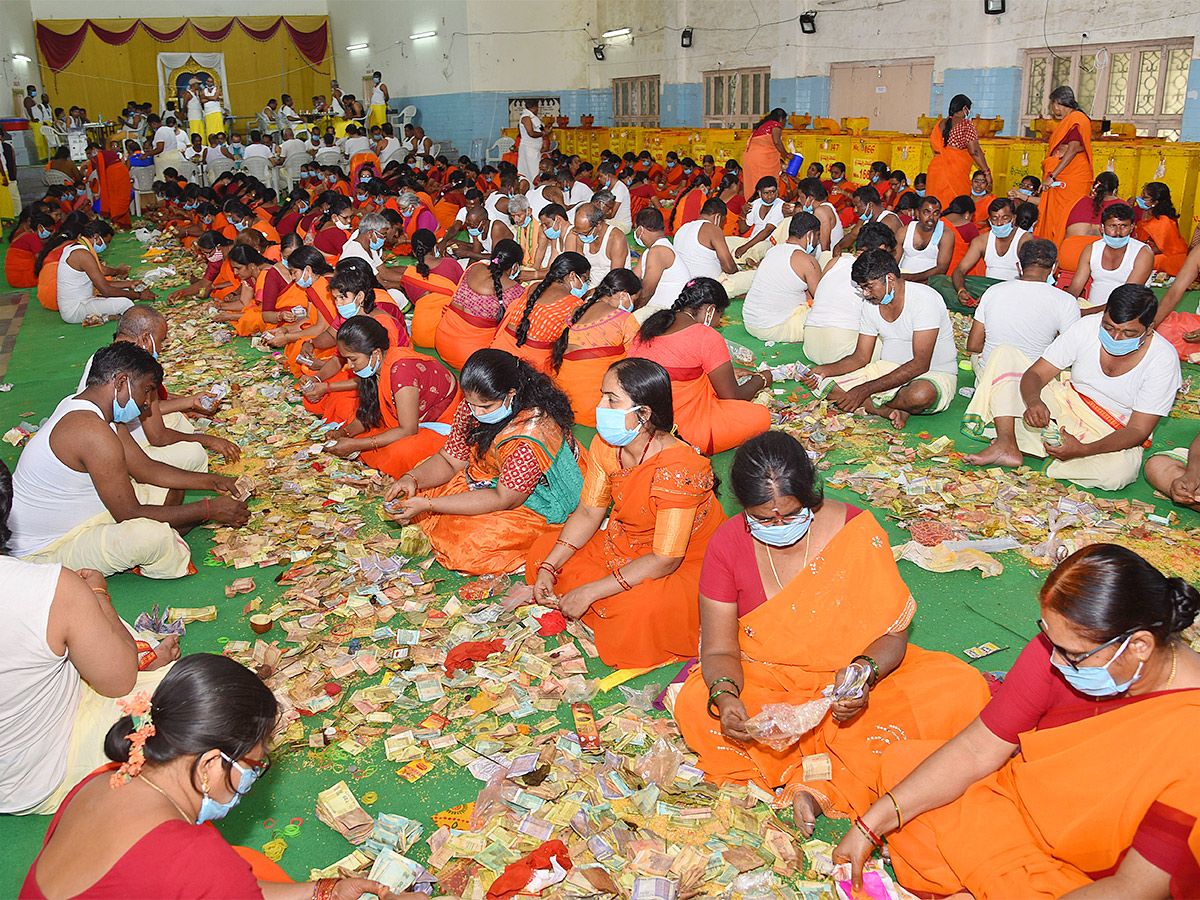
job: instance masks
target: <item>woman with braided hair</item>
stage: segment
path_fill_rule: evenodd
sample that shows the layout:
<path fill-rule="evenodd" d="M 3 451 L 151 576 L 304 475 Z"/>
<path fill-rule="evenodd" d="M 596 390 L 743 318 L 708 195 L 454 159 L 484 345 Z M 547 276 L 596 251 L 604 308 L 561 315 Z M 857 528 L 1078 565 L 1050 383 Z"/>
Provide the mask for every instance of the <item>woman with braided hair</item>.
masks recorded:
<path fill-rule="evenodd" d="M 642 288 L 641 280 L 631 270 L 622 268 L 609 272 L 584 303 L 576 308 L 552 348 L 550 365 L 559 386 L 569 398 L 578 423 L 593 427 L 596 423 L 596 408 L 601 398 L 601 383 L 610 366 L 625 356 L 630 343 L 640 327 L 632 312 Z"/>
<path fill-rule="evenodd" d="M 463 366 L 461 384 L 464 399 L 456 411 L 444 448 L 400 477 L 386 490 L 383 512 L 402 525 L 415 521 L 430 539 L 441 566 L 472 575 L 510 572 L 520 568 L 536 539 L 555 531 L 578 506 L 587 459 L 571 432 L 574 422 L 569 402 L 548 377 L 525 362 L 501 350 L 486 348 L 475 351 Z"/>
<path fill-rule="evenodd" d="M 401 281 L 401 288 L 415 307 L 412 321 L 411 336 L 414 344 L 423 347 L 434 347 L 436 339 L 436 331 L 446 306 L 450 301 L 463 277 L 463 268 L 451 257 L 441 257 L 436 247 L 437 239 L 433 231 L 423 228 L 415 231 L 410 238 L 414 263 L 405 269 Z"/>
<path fill-rule="evenodd" d="M 588 288 L 591 266 L 585 257 L 578 252 L 567 251 L 555 258 L 543 280 L 529 292 L 524 304 L 517 303 L 509 307 L 491 344 L 493 348 L 500 349 L 525 360 L 537 370 L 550 374 L 553 346 L 567 326 L 569 317 L 579 305 Z"/>
<path fill-rule="evenodd" d="M 473 264 L 468 268 L 444 311 L 435 333 L 435 347 L 440 359 L 459 371 L 474 351 L 490 345 L 507 310 L 520 299 L 526 288 L 516 280 L 525 254 L 514 240 L 501 240 L 496 245 L 490 258 Z"/>
<path fill-rule="evenodd" d="M 698 277 L 688 281 L 670 309 L 660 310 L 646 319 L 630 346 L 628 356 L 654 360 L 664 367 L 671 377 L 674 402 L 674 415 L 679 434 L 703 453 L 712 455 L 738 446 L 770 428 L 770 414 L 765 406 L 750 402 L 757 393 L 772 384 L 770 372 L 755 373 L 740 381 L 736 376 L 728 348 L 715 326 L 730 303 L 725 290 L 714 278 Z"/>

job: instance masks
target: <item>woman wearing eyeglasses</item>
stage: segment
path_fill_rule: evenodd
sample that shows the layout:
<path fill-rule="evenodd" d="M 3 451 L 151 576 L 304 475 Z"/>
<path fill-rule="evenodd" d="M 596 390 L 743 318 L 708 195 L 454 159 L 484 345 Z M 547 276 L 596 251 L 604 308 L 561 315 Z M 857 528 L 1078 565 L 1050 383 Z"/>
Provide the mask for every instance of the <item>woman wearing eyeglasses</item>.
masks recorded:
<path fill-rule="evenodd" d="M 982 675 L 948 654 L 929 652 L 908 643 L 908 628 L 917 607 L 894 562 L 886 534 L 870 513 L 823 496 L 811 462 L 801 444 L 784 432 L 768 431 L 738 448 L 729 477 L 743 513 L 724 522 L 709 542 L 699 582 L 701 633 L 699 667 L 692 670 L 679 695 L 673 713 L 707 780 L 718 784 L 751 782 L 776 795 L 778 804 L 794 806 L 796 829 L 810 836 L 818 814 L 860 815 L 876 799 L 881 750 L 891 743 L 908 739 L 946 740 L 967 724 L 987 702 L 988 691 Z M 857 672 L 868 677 L 860 696 L 837 702 L 818 726 L 782 752 L 753 741 L 745 723 L 767 704 L 800 704 L 820 698 L 824 688 L 852 680 Z"/>
<path fill-rule="evenodd" d="M 965 730 L 943 746 L 913 743 L 886 752 L 880 785 L 892 787 L 847 832 L 834 854 L 835 861 L 851 861 L 857 882 L 864 862 L 885 834 L 896 875 L 904 887 L 941 896 L 965 890 L 976 898 L 1200 897 L 1200 825 L 1200 776 L 1195 743 L 1200 726 L 1200 657 L 1177 637 L 1200 612 L 1200 592 L 1179 578 L 1168 578 L 1133 551 L 1111 544 L 1096 544 L 1073 553 L 1050 575 L 1040 593 L 1040 633 L 1025 647 L 995 697 Z"/>
<path fill-rule="evenodd" d="M 33 900 L 64 898 L 197 897 L 240 899 L 265 897 L 280 900 L 354 900 L 365 892 L 375 892 L 384 900 L 395 896 L 382 884 L 363 878 L 326 879 L 315 883 L 294 883 L 262 854 L 230 846 L 209 822 L 225 817 L 270 766 L 265 747 L 276 720 L 277 704 L 273 694 L 255 675 L 231 659 L 211 654 L 195 654 L 179 660 L 155 690 L 152 698 L 140 693 L 127 708 L 130 712 L 112 726 L 105 741 L 105 752 L 115 763 L 93 773 L 72 790 L 51 823 L 41 852 L 31 867 L 19 896 Z"/>

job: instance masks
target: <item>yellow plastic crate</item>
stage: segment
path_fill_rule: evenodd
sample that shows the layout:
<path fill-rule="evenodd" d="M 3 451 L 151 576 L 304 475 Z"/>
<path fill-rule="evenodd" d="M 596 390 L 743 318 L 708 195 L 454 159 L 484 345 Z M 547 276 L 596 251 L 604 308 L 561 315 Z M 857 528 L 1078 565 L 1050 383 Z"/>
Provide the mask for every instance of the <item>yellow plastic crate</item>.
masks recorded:
<path fill-rule="evenodd" d="M 1119 192 L 1122 197 L 1132 196 L 1139 192 L 1141 186 L 1138 182 L 1138 173 L 1142 149 L 1135 146 L 1105 142 L 1093 142 L 1093 163 L 1095 176 L 1104 171 L 1110 171 L 1117 175 L 1119 182 Z"/>

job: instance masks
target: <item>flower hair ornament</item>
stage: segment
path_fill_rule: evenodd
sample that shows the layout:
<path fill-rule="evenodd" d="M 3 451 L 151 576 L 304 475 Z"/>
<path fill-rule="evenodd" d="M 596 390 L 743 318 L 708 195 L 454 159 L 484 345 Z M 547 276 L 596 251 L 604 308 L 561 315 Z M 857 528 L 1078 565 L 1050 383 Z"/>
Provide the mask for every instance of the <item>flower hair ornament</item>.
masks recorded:
<path fill-rule="evenodd" d="M 127 700 L 119 700 L 118 704 L 124 713 L 133 717 L 134 731 L 125 736 L 132 744 L 128 759 L 110 776 L 110 785 L 115 788 L 123 785 L 139 774 L 145 762 L 144 746 L 148 738 L 156 734 L 151 715 L 151 697 L 146 691 L 140 691 Z"/>

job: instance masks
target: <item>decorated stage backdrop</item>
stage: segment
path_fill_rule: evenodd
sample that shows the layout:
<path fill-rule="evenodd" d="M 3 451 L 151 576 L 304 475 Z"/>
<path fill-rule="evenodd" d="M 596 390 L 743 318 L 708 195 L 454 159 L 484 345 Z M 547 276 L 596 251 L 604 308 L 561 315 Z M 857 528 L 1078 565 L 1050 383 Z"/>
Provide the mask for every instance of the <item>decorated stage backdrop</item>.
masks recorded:
<path fill-rule="evenodd" d="M 67 108 L 74 104 L 86 108 L 91 118 L 113 119 L 130 99 L 154 103 L 158 112 L 172 87 L 164 82 L 191 57 L 198 69 L 219 72 L 226 105 L 237 117 L 253 116 L 271 98 L 290 92 L 298 108 L 308 108 L 314 94 L 328 94 L 332 69 L 328 16 L 289 16 L 281 17 L 43 20 L 36 23 L 39 66 L 53 105 Z M 169 60 L 164 72 L 163 57 Z"/>

